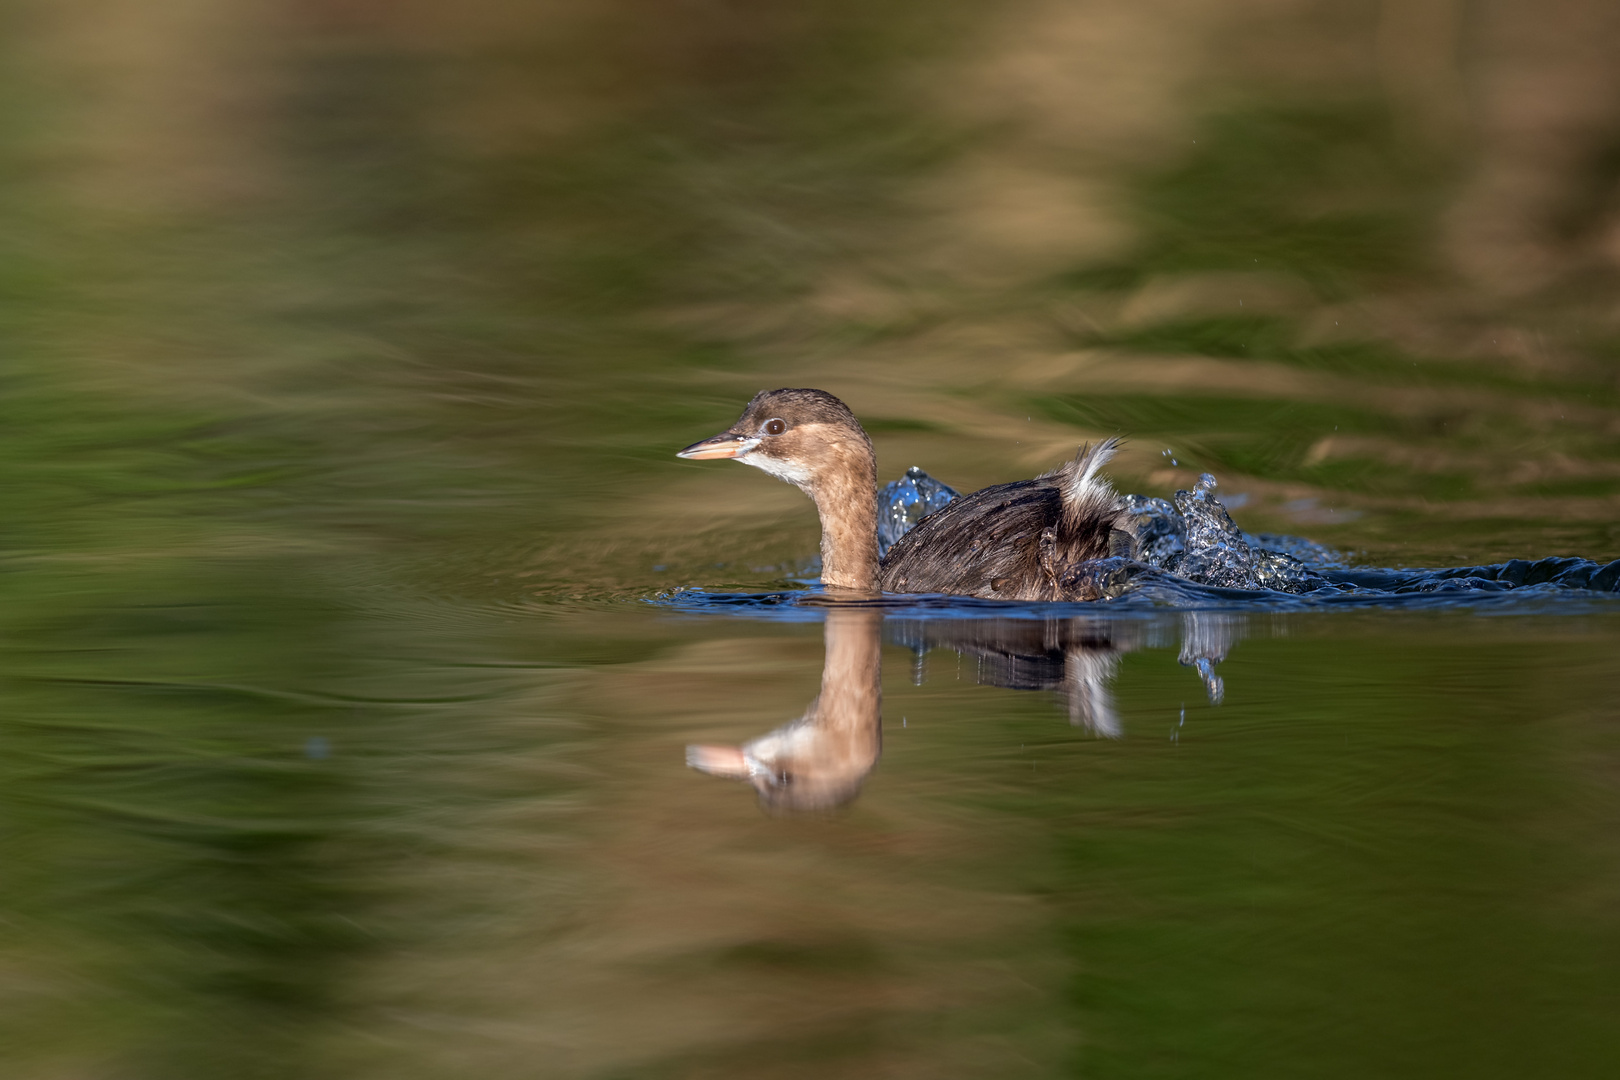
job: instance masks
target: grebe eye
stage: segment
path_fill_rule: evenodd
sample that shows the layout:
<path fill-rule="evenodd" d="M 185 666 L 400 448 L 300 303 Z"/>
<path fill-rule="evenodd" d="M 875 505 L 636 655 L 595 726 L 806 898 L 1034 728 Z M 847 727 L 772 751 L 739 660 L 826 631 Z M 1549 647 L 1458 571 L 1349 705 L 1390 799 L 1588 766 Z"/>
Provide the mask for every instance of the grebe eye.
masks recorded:
<path fill-rule="evenodd" d="M 762 430 L 769 435 L 778 435 L 783 433 L 786 429 L 786 423 L 782 420 L 778 418 L 773 418 L 765 423 Z"/>

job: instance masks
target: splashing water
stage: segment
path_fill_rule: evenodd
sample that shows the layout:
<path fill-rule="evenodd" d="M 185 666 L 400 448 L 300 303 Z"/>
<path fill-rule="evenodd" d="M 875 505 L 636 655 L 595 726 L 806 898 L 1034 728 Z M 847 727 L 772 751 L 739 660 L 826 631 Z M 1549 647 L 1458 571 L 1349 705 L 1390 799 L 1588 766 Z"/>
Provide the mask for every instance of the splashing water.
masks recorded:
<path fill-rule="evenodd" d="M 1165 499 L 1138 495 L 1125 495 L 1121 501 L 1126 511 L 1131 517 L 1131 527 L 1135 537 L 1137 557 L 1150 565 L 1163 567 L 1172 559 L 1179 559 L 1186 551 L 1186 527 L 1180 513 L 1172 503 Z"/>
<path fill-rule="evenodd" d="M 1139 495 L 1121 496 L 1126 518 L 1122 527 L 1132 535 L 1133 557 L 1104 559 L 1090 565 L 1090 577 L 1105 598 L 1118 599 L 1149 586 L 1184 590 L 1187 585 L 1345 599 L 1416 594 L 1494 593 L 1534 587 L 1605 592 L 1620 591 L 1620 559 L 1606 565 L 1579 558 L 1518 559 L 1487 566 L 1411 570 L 1350 568 L 1345 555 L 1316 542 L 1288 535 L 1244 533 L 1215 494 L 1217 480 L 1206 472 L 1190 491 L 1178 491 L 1172 500 Z M 912 466 L 901 479 L 886 485 L 878 495 L 880 555 L 925 517 L 950 503 L 959 493 Z M 1211 666 L 1197 665 L 1215 694 L 1218 681 Z"/>
<path fill-rule="evenodd" d="M 1174 504 L 1181 515 L 1186 529 L 1186 549 L 1177 565 L 1166 567 L 1184 577 L 1205 584 L 1239 588 L 1251 587 L 1256 580 L 1254 553 L 1220 501 L 1214 495 L 1216 480 L 1210 473 L 1201 475 L 1192 492 L 1178 491 L 1174 497 Z"/>
<path fill-rule="evenodd" d="M 880 558 L 885 557 L 892 546 L 926 516 L 946 506 L 958 496 L 958 492 L 934 479 L 921 469 L 914 466 L 908 469 L 902 478 L 884 486 L 878 494 L 878 538 Z"/>
<path fill-rule="evenodd" d="M 1310 541 L 1290 536 L 1252 536 L 1239 529 L 1214 493 L 1218 481 L 1205 472 L 1191 492 L 1177 492 L 1173 501 L 1137 495 L 1124 496 L 1121 501 L 1132 517 L 1137 561 L 1199 584 L 1246 589 L 1270 589 L 1298 594 L 1326 584 L 1306 566 L 1302 553 L 1315 565 L 1343 565 L 1338 554 Z M 953 501 L 959 493 L 913 466 L 900 479 L 885 485 L 878 495 L 878 534 L 880 558 L 922 519 Z"/>
<path fill-rule="evenodd" d="M 1131 528 L 1137 539 L 1137 560 L 1199 584 L 1246 589 L 1266 589 L 1294 593 L 1310 591 L 1327 583 L 1297 555 L 1306 553 L 1316 565 L 1342 565 L 1342 559 L 1328 549 L 1305 539 L 1282 536 L 1255 537 L 1240 530 L 1215 494 L 1216 478 L 1205 472 L 1191 491 L 1177 491 L 1173 504 L 1162 499 L 1127 495 L 1122 502 L 1133 517 Z"/>

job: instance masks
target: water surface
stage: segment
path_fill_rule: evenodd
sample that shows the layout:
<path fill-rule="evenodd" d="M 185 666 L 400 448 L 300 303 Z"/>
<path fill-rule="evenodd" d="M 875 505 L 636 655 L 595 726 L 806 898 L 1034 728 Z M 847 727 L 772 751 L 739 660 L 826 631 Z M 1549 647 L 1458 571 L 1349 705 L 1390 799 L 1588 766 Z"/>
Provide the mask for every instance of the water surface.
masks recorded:
<path fill-rule="evenodd" d="M 1402 1076 L 1610 1076 L 1616 1059 L 1618 600 L 1576 589 L 1351 598 L 1330 604 L 1202 589 L 1051 608 L 917 599 L 849 611 L 817 602 L 806 582 L 817 522 L 802 495 L 751 470 L 674 459 L 764 386 L 817 385 L 845 397 L 872 432 L 885 481 L 915 464 L 962 491 L 1037 474 L 1102 436 L 1130 438 L 1113 471 L 1121 489 L 1166 499 L 1210 470 L 1243 529 L 1309 537 L 1345 554 L 1351 573 L 1620 554 L 1620 417 L 1609 129 L 1586 106 L 1609 99 L 1606 6 L 1569 4 L 1541 53 L 1502 11 L 1407 25 L 1398 4 L 1280 15 L 1269 5 L 1200 5 L 1089 18 L 1042 4 L 738 7 L 471 3 L 449 13 L 355 5 L 195 5 L 134 17 L 76 3 L 10 12 L 0 84 L 0 353 L 0 569 L 0 1060 L 10 1077 Z M 815 806 L 687 767 L 688 746 L 739 747 L 792 722 L 838 685 L 860 688 Z M 1527 150 L 1514 101 L 1573 119 Z"/>

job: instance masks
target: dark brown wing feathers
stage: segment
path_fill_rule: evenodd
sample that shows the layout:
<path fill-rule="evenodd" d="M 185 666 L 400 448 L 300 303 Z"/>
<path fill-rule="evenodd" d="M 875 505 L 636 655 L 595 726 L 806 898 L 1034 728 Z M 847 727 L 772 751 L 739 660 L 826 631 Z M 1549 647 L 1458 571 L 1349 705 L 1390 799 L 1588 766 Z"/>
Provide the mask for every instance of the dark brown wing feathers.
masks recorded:
<path fill-rule="evenodd" d="M 1117 449 L 1117 440 L 1107 440 L 1094 448 L 1084 447 L 1074 460 L 1040 478 L 990 487 L 958 499 L 926 518 L 896 543 L 882 565 L 881 580 L 884 591 L 915 593 L 936 592 L 992 598 L 1042 601 L 1085 598 L 1075 594 L 1075 575 L 1068 572 L 1077 564 L 1110 555 L 1110 536 L 1120 516 L 1116 494 L 1096 472 Z"/>

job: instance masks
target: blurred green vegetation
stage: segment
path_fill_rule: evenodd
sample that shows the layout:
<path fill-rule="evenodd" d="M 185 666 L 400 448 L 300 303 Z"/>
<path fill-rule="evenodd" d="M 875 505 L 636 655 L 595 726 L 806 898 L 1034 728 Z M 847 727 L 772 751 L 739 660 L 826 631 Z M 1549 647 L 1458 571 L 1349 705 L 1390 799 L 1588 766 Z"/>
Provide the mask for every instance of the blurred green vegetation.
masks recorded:
<path fill-rule="evenodd" d="M 1365 100 L 1301 105 L 1264 104 L 1214 113 L 1197 126 L 1188 150 L 1169 168 L 1146 172 L 1129 181 L 1131 209 L 1139 234 L 1130 260 L 1081 268 L 1064 277 L 1070 285 L 1117 289 L 1139 284 L 1153 275 L 1222 270 L 1285 272 L 1308 282 L 1327 300 L 1438 270 L 1434 256 L 1435 218 L 1455 173 L 1444 157 L 1402 135 L 1393 111 L 1381 101 Z"/>
<path fill-rule="evenodd" d="M 1355 434 L 1432 434 L 1432 427 L 1425 419 L 1408 420 L 1354 407 L 1270 399 L 1095 394 L 1072 398 L 1043 397 L 1029 403 L 1051 417 L 1092 429 L 1115 428 L 1148 437 L 1168 434 L 1196 458 L 1197 466 L 1218 473 L 1262 474 L 1281 479 L 1300 480 L 1320 488 L 1343 491 L 1412 492 L 1441 501 L 1479 493 L 1472 478 L 1464 472 L 1412 472 L 1367 457 L 1340 456 L 1330 461 L 1312 462 L 1307 454 L 1327 432 Z M 1459 433 L 1446 433 L 1453 442 Z"/>

